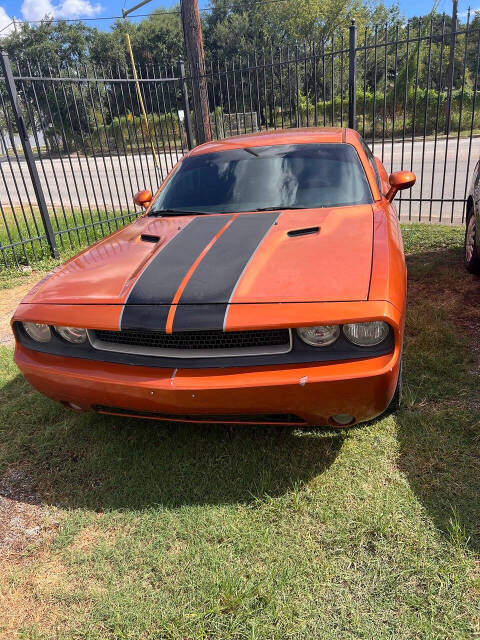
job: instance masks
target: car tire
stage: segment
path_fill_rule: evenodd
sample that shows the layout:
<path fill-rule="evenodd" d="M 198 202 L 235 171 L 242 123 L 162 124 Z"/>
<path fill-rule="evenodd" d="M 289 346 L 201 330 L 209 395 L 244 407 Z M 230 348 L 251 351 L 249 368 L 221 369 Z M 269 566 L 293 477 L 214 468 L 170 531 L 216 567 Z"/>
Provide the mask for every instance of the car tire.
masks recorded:
<path fill-rule="evenodd" d="M 464 250 L 464 255 L 465 265 L 468 271 L 475 274 L 480 275 L 480 256 L 477 244 L 476 233 L 477 235 L 476 221 L 473 209 L 470 208 L 466 223 Z"/>
<path fill-rule="evenodd" d="M 387 413 L 391 413 L 396 411 L 400 408 L 402 400 L 403 384 L 403 372 L 402 361 L 400 361 L 399 373 L 397 383 L 394 394 L 390 403 L 386 411 Z"/>

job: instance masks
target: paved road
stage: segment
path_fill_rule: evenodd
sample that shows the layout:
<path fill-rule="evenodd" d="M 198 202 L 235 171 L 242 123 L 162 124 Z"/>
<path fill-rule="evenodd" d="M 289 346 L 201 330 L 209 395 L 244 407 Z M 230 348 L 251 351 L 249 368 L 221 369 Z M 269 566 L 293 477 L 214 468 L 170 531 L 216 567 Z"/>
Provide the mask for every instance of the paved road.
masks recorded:
<path fill-rule="evenodd" d="M 83 207 L 87 212 L 89 204 L 92 209 L 112 209 L 117 212 L 131 208 L 132 194 L 140 189 L 156 187 L 166 173 L 181 156 L 179 151 L 160 155 L 160 169 L 156 172 L 152 155 L 121 156 L 113 158 L 100 156 L 87 158 L 74 156 L 60 158 L 37 160 L 37 166 L 48 205 L 57 207 Z M 437 200 L 430 208 L 430 203 L 408 202 L 398 203 L 401 219 L 424 219 L 430 216 L 434 219 L 461 221 L 463 206 L 461 202 L 453 204 L 447 200 L 456 199 L 463 200 L 467 178 L 469 182 L 473 168 L 480 155 L 480 138 L 459 140 L 450 139 L 447 146 L 446 140 L 432 141 L 416 141 L 394 142 L 392 159 L 392 143 L 375 143 L 374 153 L 383 159 L 386 170 L 412 169 L 417 175 L 417 183 L 410 194 L 412 198 L 433 198 Z M 4 158 L 0 163 L 0 200 L 3 205 L 18 205 L 21 199 L 26 202 L 25 188 L 22 179 L 22 173 L 32 202 L 35 198 L 25 162 L 9 164 Z M 470 165 L 467 171 L 470 144 Z M 446 182 L 442 188 L 444 173 Z"/>
<path fill-rule="evenodd" d="M 132 196 L 136 191 L 147 188 L 154 190 L 182 154 L 173 153 L 158 155 L 160 166 L 157 170 L 152 154 L 143 154 L 113 157 L 100 155 L 87 157 L 74 155 L 58 157 L 52 159 L 44 158 L 36 161 L 37 170 L 41 181 L 47 205 L 67 208 L 91 205 L 91 209 L 117 209 L 132 206 Z M 28 202 L 25 192 L 26 186 L 32 202 L 36 202 L 26 162 L 22 160 L 9 163 L 4 158 L 0 163 L 0 187 L 0 201 L 6 205 L 18 205 L 21 201 Z M 23 180 L 22 175 L 25 179 L 25 186 Z"/>
<path fill-rule="evenodd" d="M 465 139 L 453 139 L 435 141 L 431 140 L 423 141 L 415 140 L 412 147 L 412 141 L 406 141 L 402 148 L 402 142 L 394 142 L 392 163 L 392 143 L 385 144 L 383 150 L 383 162 L 388 172 L 403 169 L 414 170 L 418 180 L 410 193 L 411 199 L 430 198 L 436 200 L 430 208 L 430 203 L 411 202 L 396 202 L 402 219 L 418 220 L 421 214 L 422 221 L 431 215 L 432 220 L 450 222 L 453 216 L 453 222 L 461 221 L 463 209 L 463 202 L 452 203 L 448 200 L 457 199 L 463 201 L 466 187 L 468 192 L 473 169 L 480 156 L 480 138 Z M 374 153 L 382 159 L 382 145 L 377 143 L 374 147 Z"/>

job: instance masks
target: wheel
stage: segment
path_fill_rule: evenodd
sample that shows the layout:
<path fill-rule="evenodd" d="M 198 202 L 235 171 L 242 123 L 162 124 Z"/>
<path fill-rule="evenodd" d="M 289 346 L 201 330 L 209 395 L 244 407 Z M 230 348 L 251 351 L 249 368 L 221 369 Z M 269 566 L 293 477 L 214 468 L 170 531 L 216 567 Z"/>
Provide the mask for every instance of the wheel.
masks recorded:
<path fill-rule="evenodd" d="M 393 397 L 387 409 L 388 413 L 394 412 L 400 408 L 402 399 L 403 382 L 402 369 L 402 361 L 400 361 L 399 373 L 397 383 Z"/>
<path fill-rule="evenodd" d="M 480 256 L 476 238 L 476 221 L 473 209 L 470 209 L 469 216 L 467 220 L 464 246 L 465 250 L 464 257 L 467 270 L 475 274 L 480 274 Z"/>

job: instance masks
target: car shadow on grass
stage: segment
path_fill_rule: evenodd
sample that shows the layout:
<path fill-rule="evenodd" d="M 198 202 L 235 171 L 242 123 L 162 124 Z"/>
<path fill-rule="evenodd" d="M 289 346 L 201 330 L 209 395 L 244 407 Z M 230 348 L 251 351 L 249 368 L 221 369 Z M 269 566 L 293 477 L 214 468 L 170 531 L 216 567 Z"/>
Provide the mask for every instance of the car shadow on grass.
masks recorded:
<path fill-rule="evenodd" d="M 279 496 L 325 472 L 335 459 L 342 445 L 344 434 L 287 427 L 254 425 L 242 426 L 179 424 L 101 415 L 92 413 L 76 414 L 39 395 L 18 375 L 1 392 L 11 408 L 10 424 L 3 427 L 3 447 L 8 443 L 9 450 L 3 465 L 7 470 L 0 482 L 0 495 L 24 501 L 39 502 L 66 508 L 86 508 L 97 511 L 116 509 L 138 510 L 153 507 L 177 508 L 186 505 L 249 503 L 271 496 Z"/>
<path fill-rule="evenodd" d="M 480 279 L 469 274 L 463 269 L 461 249 L 451 248 L 414 254 L 408 258 L 409 278 L 409 293 L 404 356 L 404 403 L 395 416 L 398 427 L 399 454 L 398 465 L 406 476 L 413 491 L 436 526 L 456 543 L 465 544 L 480 552 Z"/>
<path fill-rule="evenodd" d="M 170 424 L 88 414 L 76 415 L 35 393 L 19 374 L 1 391 L 0 418 L 0 463 L 7 471 L 0 482 L 0 496 L 70 508 L 82 507 L 98 511 L 113 509 L 135 510 L 156 507 L 177 508 L 187 505 L 251 504 L 268 496 L 278 497 L 326 472 L 340 451 L 346 434 L 278 427 Z M 436 527 L 455 541 L 480 551 L 480 415 L 479 374 L 480 352 L 480 281 L 463 270 L 459 248 L 420 252 L 409 257 L 409 299 L 404 358 L 404 407 L 396 413 L 399 465 L 415 495 Z"/>

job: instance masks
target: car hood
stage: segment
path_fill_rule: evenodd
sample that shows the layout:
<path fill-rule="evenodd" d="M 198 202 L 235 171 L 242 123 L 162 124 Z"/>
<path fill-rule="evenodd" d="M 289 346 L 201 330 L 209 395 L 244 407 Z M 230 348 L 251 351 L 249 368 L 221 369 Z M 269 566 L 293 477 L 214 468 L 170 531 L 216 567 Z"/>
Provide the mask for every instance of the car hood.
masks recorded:
<path fill-rule="evenodd" d="M 222 303 L 257 303 L 359 301 L 367 299 L 371 272 L 373 235 L 373 214 L 371 205 L 273 212 L 161 218 L 144 217 L 88 249 L 56 270 L 29 293 L 24 302 L 56 304 L 152 304 L 156 305 Z"/>

